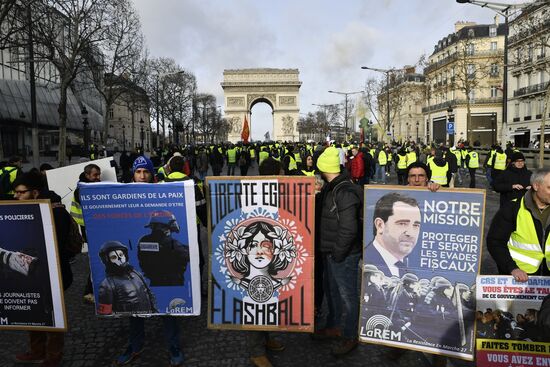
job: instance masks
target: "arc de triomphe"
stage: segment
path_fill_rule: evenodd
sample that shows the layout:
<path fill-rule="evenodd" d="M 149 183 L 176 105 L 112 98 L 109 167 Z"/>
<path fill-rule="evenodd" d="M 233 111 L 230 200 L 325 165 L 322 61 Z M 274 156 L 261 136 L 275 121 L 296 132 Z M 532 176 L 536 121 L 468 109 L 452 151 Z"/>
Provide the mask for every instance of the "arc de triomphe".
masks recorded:
<path fill-rule="evenodd" d="M 230 125 L 228 140 L 234 143 L 240 141 L 245 116 L 247 117 L 251 134 L 255 127 L 251 115 L 252 108 L 256 103 L 265 102 L 273 109 L 273 135 L 270 140 L 277 140 L 298 141 L 298 136 L 297 124 L 299 116 L 299 89 L 302 83 L 299 79 L 299 69 L 284 69 L 256 68 L 250 69 L 224 70 L 224 78 L 221 85 L 224 90 L 224 107 L 225 116 Z"/>

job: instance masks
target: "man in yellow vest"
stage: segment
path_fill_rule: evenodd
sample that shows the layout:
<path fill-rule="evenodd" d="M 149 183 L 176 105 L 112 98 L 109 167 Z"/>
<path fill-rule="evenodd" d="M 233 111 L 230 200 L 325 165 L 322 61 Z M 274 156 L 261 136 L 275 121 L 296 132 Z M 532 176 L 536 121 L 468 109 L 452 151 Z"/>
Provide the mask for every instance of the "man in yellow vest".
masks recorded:
<path fill-rule="evenodd" d="M 398 152 L 397 155 L 397 161 L 396 168 L 398 180 L 398 184 L 401 185 L 406 185 L 407 183 L 406 179 L 407 165 L 407 155 L 405 150 L 403 146 Z"/>
<path fill-rule="evenodd" d="M 444 187 L 448 187 L 450 177 L 450 173 L 449 164 L 443 157 L 443 153 L 440 149 L 435 152 L 434 159 L 430 160 L 428 165 L 431 171 L 431 180 L 436 183 Z"/>
<path fill-rule="evenodd" d="M 531 187 L 522 198 L 503 206 L 494 216 L 487 237 L 487 245 L 489 252 L 495 261 L 501 275 L 512 275 L 517 282 L 527 282 L 529 275 L 541 275 L 546 276 L 550 275 L 548 264 L 550 260 L 550 226 L 548 222 L 550 214 L 550 169 L 544 168 L 535 172 L 531 177 Z"/>
<path fill-rule="evenodd" d="M 492 165 L 492 173 L 491 171 L 492 182 L 493 182 L 503 173 L 507 166 L 507 157 L 506 152 L 505 154 L 500 146 L 498 147 L 497 147 L 496 151 L 493 157 Z"/>
<path fill-rule="evenodd" d="M 13 185 L 18 176 L 21 174 L 22 158 L 19 156 L 14 156 L 9 159 L 7 166 L 3 167 L 0 171 L 0 200 L 13 200 L 14 191 L 12 190 L 14 189 Z"/>
<path fill-rule="evenodd" d="M 227 171 L 227 175 L 230 176 L 234 175 L 235 168 L 237 159 L 237 149 L 232 143 L 231 146 L 227 149 L 226 154 L 228 167 Z"/>
<path fill-rule="evenodd" d="M 417 155 L 415 150 L 411 147 L 408 148 L 407 159 L 407 166 L 411 165 L 412 163 L 417 161 Z"/>
<path fill-rule="evenodd" d="M 466 155 L 465 164 L 469 171 L 470 177 L 470 183 L 469 187 L 471 188 L 475 188 L 476 186 L 476 180 L 475 176 L 477 168 L 479 168 L 479 154 L 475 151 L 473 151 L 473 149 L 470 145 L 468 148 L 468 154 Z"/>
<path fill-rule="evenodd" d="M 376 183 L 386 184 L 386 174 L 385 169 L 387 162 L 387 155 L 383 148 L 381 144 L 380 144 L 375 153 L 375 158 L 376 170 L 375 177 Z"/>

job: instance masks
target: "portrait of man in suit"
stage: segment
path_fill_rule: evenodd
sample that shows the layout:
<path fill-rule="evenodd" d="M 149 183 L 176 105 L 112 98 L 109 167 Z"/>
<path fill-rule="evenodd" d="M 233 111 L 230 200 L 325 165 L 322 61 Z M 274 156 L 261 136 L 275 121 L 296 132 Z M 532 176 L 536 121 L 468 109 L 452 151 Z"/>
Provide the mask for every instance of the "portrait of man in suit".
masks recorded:
<path fill-rule="evenodd" d="M 408 257 L 415 248 L 420 233 L 421 221 L 421 214 L 418 202 L 413 198 L 396 192 L 383 195 L 377 202 L 375 206 L 373 218 L 373 230 L 374 240 L 367 247 L 365 251 L 365 263 L 374 265 L 388 277 L 394 276 L 401 277 L 408 272 Z"/>

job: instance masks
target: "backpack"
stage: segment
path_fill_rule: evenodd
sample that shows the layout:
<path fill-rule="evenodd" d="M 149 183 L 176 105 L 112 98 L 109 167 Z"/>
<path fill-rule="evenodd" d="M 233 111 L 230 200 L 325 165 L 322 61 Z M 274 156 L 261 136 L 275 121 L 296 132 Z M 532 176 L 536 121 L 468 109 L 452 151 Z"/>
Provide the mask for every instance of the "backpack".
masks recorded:
<path fill-rule="evenodd" d="M 2 194 L 6 195 L 11 191 L 13 190 L 10 174 L 18 168 L 13 168 L 9 170 L 5 168 L 1 170 L 0 179 L 0 194 Z"/>
<path fill-rule="evenodd" d="M 347 187 L 356 195 L 360 202 L 359 219 L 358 217 L 359 226 L 361 233 L 360 238 L 363 243 L 363 229 L 364 207 L 364 190 L 363 186 L 358 185 L 354 183 L 350 180 L 344 180 L 335 186 L 332 191 L 333 195 L 332 196 L 333 204 L 336 209 L 336 215 L 339 221 L 338 206 L 337 208 L 336 197 L 338 192 L 345 187 Z"/>

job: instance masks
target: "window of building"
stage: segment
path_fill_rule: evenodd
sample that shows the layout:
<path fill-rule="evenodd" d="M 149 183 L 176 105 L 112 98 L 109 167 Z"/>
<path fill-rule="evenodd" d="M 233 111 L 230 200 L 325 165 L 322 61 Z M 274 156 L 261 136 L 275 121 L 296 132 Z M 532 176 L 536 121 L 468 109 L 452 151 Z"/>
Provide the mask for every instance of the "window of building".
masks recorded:
<path fill-rule="evenodd" d="M 489 29 L 489 36 L 492 37 L 496 37 L 497 35 L 497 29 L 496 25 L 491 25 Z"/>
<path fill-rule="evenodd" d="M 540 70 L 539 73 L 539 83 L 545 83 L 545 75 L 543 70 Z"/>
<path fill-rule="evenodd" d="M 516 103 L 515 101 L 514 110 L 514 116 L 515 118 L 519 118 L 520 114 L 520 104 L 518 100 Z"/>
<path fill-rule="evenodd" d="M 468 32 L 468 37 L 475 37 L 475 33 L 474 29 L 469 29 Z"/>
<path fill-rule="evenodd" d="M 491 77 L 492 76 L 498 76 L 499 72 L 499 69 L 498 64 L 492 64 L 490 70 Z"/>
<path fill-rule="evenodd" d="M 495 86 L 491 86 L 490 90 L 491 92 L 491 98 L 496 98 L 498 95 L 498 88 Z"/>
<path fill-rule="evenodd" d="M 544 111 L 544 101 L 542 97 L 541 96 L 538 100 L 538 109 L 537 114 L 538 114 L 542 115 Z"/>
<path fill-rule="evenodd" d="M 527 75 L 526 73 L 527 83 L 526 85 L 527 87 L 532 85 L 532 75 L 533 74 L 529 73 Z"/>
<path fill-rule="evenodd" d="M 470 56 L 474 55 L 475 49 L 475 45 L 472 43 L 468 43 L 466 46 L 466 53 L 469 57 Z"/>
<path fill-rule="evenodd" d="M 470 102 L 474 102 L 475 100 L 475 90 L 473 89 L 469 91 L 468 96 Z"/>
<path fill-rule="evenodd" d="M 497 49 L 497 42 L 491 42 L 490 48 L 492 51 L 496 51 Z"/>
<path fill-rule="evenodd" d="M 109 119 L 113 119 L 114 117 L 114 112 L 113 108 L 110 108 L 109 111 L 108 116 L 109 114 Z"/>
<path fill-rule="evenodd" d="M 525 103 L 525 116 L 530 116 L 532 115 L 531 106 L 532 108 L 531 104 L 531 101 L 529 100 L 528 99 Z"/>
<path fill-rule="evenodd" d="M 468 64 L 467 67 L 467 74 L 468 78 L 473 79 L 475 76 L 475 65 L 473 64 Z"/>
<path fill-rule="evenodd" d="M 528 46 L 528 50 L 527 55 L 528 61 L 532 61 L 533 57 L 533 44 L 529 44 Z"/>

